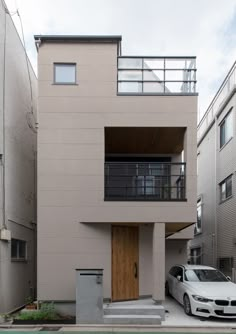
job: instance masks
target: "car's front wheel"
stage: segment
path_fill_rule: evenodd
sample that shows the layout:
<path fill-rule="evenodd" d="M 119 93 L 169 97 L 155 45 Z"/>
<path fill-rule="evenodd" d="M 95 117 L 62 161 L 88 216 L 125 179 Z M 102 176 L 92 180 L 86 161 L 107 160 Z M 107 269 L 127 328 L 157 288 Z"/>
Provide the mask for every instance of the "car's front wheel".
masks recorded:
<path fill-rule="evenodd" d="M 190 300 L 187 294 L 185 294 L 183 298 L 183 302 L 184 308 L 185 313 L 190 316 L 191 314 L 192 316 L 191 305 Z"/>

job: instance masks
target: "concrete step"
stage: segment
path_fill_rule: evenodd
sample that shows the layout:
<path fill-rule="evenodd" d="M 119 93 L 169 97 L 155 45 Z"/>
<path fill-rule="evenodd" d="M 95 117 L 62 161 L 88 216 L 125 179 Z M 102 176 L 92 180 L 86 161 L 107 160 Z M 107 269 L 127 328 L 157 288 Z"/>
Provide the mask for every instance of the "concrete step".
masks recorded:
<path fill-rule="evenodd" d="M 161 316 L 162 320 L 164 320 L 165 314 L 165 310 L 163 306 L 161 305 L 144 305 L 140 304 L 134 305 L 124 305 L 114 304 L 104 305 L 104 315 L 132 315 L 130 314 L 137 315 L 157 315 Z"/>
<path fill-rule="evenodd" d="M 104 315 L 104 324 L 128 324 L 147 325 L 160 325 L 161 323 L 161 317 L 157 315 L 143 315 L 130 314 L 126 315 Z"/>

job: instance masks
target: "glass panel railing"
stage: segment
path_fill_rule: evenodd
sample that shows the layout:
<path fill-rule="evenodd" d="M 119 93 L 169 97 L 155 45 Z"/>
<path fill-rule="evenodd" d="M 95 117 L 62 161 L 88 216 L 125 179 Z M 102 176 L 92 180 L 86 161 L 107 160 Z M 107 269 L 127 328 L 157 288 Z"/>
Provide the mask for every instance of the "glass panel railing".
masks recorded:
<path fill-rule="evenodd" d="M 118 93 L 133 94 L 131 93 L 142 94 L 191 94 L 196 93 L 196 61 L 195 57 L 176 57 L 178 58 L 170 57 L 118 57 Z"/>

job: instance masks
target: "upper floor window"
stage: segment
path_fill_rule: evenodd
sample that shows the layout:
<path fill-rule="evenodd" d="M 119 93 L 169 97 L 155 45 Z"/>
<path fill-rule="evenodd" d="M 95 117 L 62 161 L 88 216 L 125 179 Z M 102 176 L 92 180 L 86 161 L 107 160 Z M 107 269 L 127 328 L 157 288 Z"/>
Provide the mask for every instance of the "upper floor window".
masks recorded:
<path fill-rule="evenodd" d="M 14 260 L 26 260 L 27 256 L 27 254 L 26 241 L 16 239 L 12 239 L 11 242 L 11 259 Z"/>
<path fill-rule="evenodd" d="M 223 120 L 220 125 L 220 148 L 224 145 L 232 138 L 233 134 L 233 114 L 232 112 L 233 111 L 229 112 Z"/>
<path fill-rule="evenodd" d="M 193 264 L 200 265 L 202 261 L 202 254 L 201 254 L 202 252 L 200 247 L 198 247 L 190 249 L 190 263 Z"/>
<path fill-rule="evenodd" d="M 75 84 L 76 82 L 76 64 L 74 63 L 54 63 L 54 83 L 57 84 Z"/>
<path fill-rule="evenodd" d="M 223 201 L 232 196 L 232 175 L 231 175 L 225 179 L 225 180 L 220 183 L 220 200 Z"/>
<path fill-rule="evenodd" d="M 198 199 L 197 204 L 197 222 L 195 224 L 194 229 L 194 233 L 195 235 L 201 233 L 202 231 L 202 199 L 200 199 L 202 198 Z"/>

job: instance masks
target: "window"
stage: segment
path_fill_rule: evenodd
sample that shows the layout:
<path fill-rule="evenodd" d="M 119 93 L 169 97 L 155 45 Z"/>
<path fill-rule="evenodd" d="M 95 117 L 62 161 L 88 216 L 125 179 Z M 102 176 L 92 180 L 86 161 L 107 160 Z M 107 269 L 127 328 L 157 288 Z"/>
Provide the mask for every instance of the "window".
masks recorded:
<path fill-rule="evenodd" d="M 57 84 L 75 84 L 76 82 L 76 64 L 74 63 L 54 63 L 54 83 Z"/>
<path fill-rule="evenodd" d="M 183 281 L 183 269 L 181 267 L 175 266 L 171 268 L 169 272 L 169 274 L 175 277 L 176 279 L 178 275 L 179 276 L 181 277 L 181 281 Z"/>
<path fill-rule="evenodd" d="M 227 115 L 221 123 L 220 126 L 220 148 L 224 145 L 232 138 L 233 134 L 233 115 L 232 111 L 227 114 Z"/>
<path fill-rule="evenodd" d="M 190 251 L 190 263 L 193 264 L 197 264 L 197 265 L 201 264 L 202 260 L 201 248 L 199 247 L 195 248 L 192 248 Z"/>
<path fill-rule="evenodd" d="M 27 256 L 26 243 L 26 241 L 16 239 L 12 239 L 11 242 L 11 259 L 14 260 L 26 260 Z"/>
<path fill-rule="evenodd" d="M 134 189 L 137 193 L 137 195 L 154 195 L 155 193 L 155 177 L 153 176 L 144 176 L 140 175 L 133 178 L 136 182 L 136 186 Z"/>
<path fill-rule="evenodd" d="M 220 201 L 223 201 L 227 199 L 232 196 L 232 175 L 231 175 L 225 179 L 225 180 L 220 183 Z"/>
<path fill-rule="evenodd" d="M 175 272 L 174 276 L 176 279 L 179 275 L 180 277 L 180 281 L 183 281 L 183 269 L 181 267 L 177 267 L 176 272 Z"/>
<path fill-rule="evenodd" d="M 227 276 L 232 276 L 232 270 L 234 261 L 233 257 L 225 257 L 221 258 L 218 258 L 218 268 Z"/>
<path fill-rule="evenodd" d="M 194 235 L 198 234 L 202 232 L 202 199 L 200 199 L 202 198 L 198 199 L 197 204 L 197 222 L 195 223 L 194 230 Z"/>

